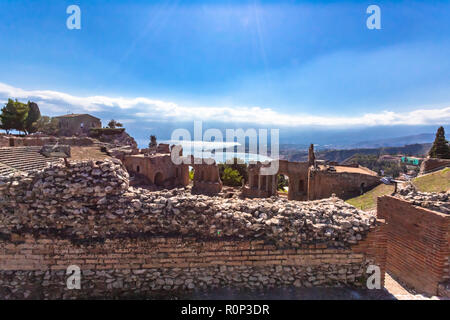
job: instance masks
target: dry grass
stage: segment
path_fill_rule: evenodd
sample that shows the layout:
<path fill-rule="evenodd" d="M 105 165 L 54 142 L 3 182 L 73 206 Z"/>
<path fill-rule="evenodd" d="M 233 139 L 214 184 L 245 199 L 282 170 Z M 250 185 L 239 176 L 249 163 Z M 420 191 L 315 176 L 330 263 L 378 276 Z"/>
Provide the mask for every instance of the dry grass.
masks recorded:
<path fill-rule="evenodd" d="M 419 191 L 426 192 L 439 192 L 446 191 L 450 190 L 450 168 L 445 168 L 445 169 L 432 173 L 422 176 L 413 179 L 413 183 Z"/>
<path fill-rule="evenodd" d="M 445 168 L 445 169 L 413 179 L 412 182 L 419 191 L 426 192 L 441 192 L 450 190 L 450 168 Z M 367 211 L 376 209 L 377 197 L 390 194 L 394 192 L 394 186 L 381 184 L 370 191 L 360 196 L 345 201 L 357 208 Z"/>
<path fill-rule="evenodd" d="M 107 153 L 101 152 L 99 147 L 71 147 L 71 155 L 70 160 L 102 160 L 107 158 L 111 158 L 106 154 Z"/>
<path fill-rule="evenodd" d="M 361 210 L 367 211 L 371 210 L 376 209 L 377 199 L 380 196 L 392 194 L 394 191 L 394 185 L 389 185 L 381 184 L 376 187 L 360 196 L 347 200 L 346 202 Z"/>

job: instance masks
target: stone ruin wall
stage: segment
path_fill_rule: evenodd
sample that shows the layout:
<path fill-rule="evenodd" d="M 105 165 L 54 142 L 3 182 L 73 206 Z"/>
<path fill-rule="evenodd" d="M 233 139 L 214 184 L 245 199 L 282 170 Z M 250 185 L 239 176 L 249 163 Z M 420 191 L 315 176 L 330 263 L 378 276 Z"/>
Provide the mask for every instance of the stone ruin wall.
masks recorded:
<path fill-rule="evenodd" d="M 380 183 L 379 177 L 375 175 L 366 174 L 351 172 L 330 172 L 310 166 L 308 162 L 291 162 L 284 160 L 279 160 L 279 169 L 276 175 L 261 175 L 260 171 L 263 166 L 262 163 L 249 165 L 249 183 L 243 190 L 243 195 L 247 197 L 269 197 L 277 193 L 277 174 L 287 175 L 289 181 L 288 196 L 288 200 L 297 200 L 302 201 L 329 198 L 334 194 L 341 199 L 346 199 L 360 195 L 362 189 L 364 193 L 376 186 Z"/>
<path fill-rule="evenodd" d="M 427 158 L 421 163 L 420 170 L 420 174 L 424 174 L 440 170 L 446 167 L 450 167 L 450 159 L 449 159 L 448 159 Z"/>
<path fill-rule="evenodd" d="M 0 296 L 7 299 L 22 298 L 44 298 L 153 296 L 157 294 L 174 294 L 218 288 L 255 289 L 289 286 L 326 286 L 347 285 L 362 286 L 365 282 L 367 265 L 374 264 L 380 266 L 384 280 L 385 251 L 386 245 L 382 222 L 350 206 L 337 198 L 308 202 L 289 201 L 284 199 L 245 200 L 193 195 L 183 189 L 155 192 L 129 187 L 128 174 L 119 160 L 71 162 L 68 168 L 62 163 L 30 174 L 20 173 L 0 178 Z M 82 270 L 82 290 L 66 290 L 66 267 L 77 264 Z"/>
<path fill-rule="evenodd" d="M 180 186 L 187 186 L 189 183 L 189 169 L 188 165 L 176 165 L 173 163 L 169 154 L 152 155 L 146 156 L 140 154 L 138 155 L 125 156 L 123 162 L 127 170 L 133 175 L 138 176 L 140 175 L 146 178 L 147 183 L 156 185 L 156 186 L 168 188 L 172 188 Z"/>
<path fill-rule="evenodd" d="M 321 171 L 314 171 L 310 170 L 310 177 L 308 181 L 308 199 L 317 199 L 330 197 L 333 193 L 338 197 L 342 199 L 348 199 L 357 196 L 361 194 L 361 186 L 364 185 L 363 190 L 365 192 L 380 184 L 380 177 L 357 173 L 339 172 L 340 173 Z"/>
<path fill-rule="evenodd" d="M 218 193 L 222 190 L 223 184 L 220 177 L 219 168 L 213 159 L 202 159 L 202 163 L 196 164 L 194 157 L 192 155 L 191 161 L 194 172 L 194 178 L 192 190 L 193 193 L 206 194 L 213 195 Z"/>
<path fill-rule="evenodd" d="M 126 146 L 133 150 L 133 154 L 138 153 L 138 147 L 136 142 L 126 131 L 118 131 L 114 134 L 103 132 L 101 128 L 98 133 L 90 137 L 79 137 L 75 136 L 69 137 L 64 137 L 40 135 L 33 135 L 25 137 L 14 136 L 10 135 L 0 134 L 0 147 L 8 147 L 35 146 L 54 145 L 57 143 L 61 145 L 78 146 L 83 147 L 92 146 L 100 141 L 101 143 L 108 144 L 110 148 L 120 147 Z"/>
<path fill-rule="evenodd" d="M 281 159 L 279 163 L 280 167 L 280 173 L 288 176 L 289 183 L 288 194 L 288 198 L 294 200 L 308 200 L 308 175 L 310 166 L 310 162 L 290 162 Z M 310 161 L 311 161 L 314 156 L 314 153 L 310 151 L 309 154 Z"/>
<path fill-rule="evenodd" d="M 96 140 L 86 137 L 62 137 L 40 136 L 20 137 L 8 135 L 0 135 L 0 147 L 8 147 L 12 146 L 16 147 L 27 146 L 36 146 L 53 145 L 57 143 L 61 145 L 78 146 L 92 146 Z M 12 145 L 10 144 L 11 140 L 13 141 Z"/>
<path fill-rule="evenodd" d="M 83 245 L 75 245 L 70 240 L 24 238 L 15 243 L 0 241 L 0 298 L 5 299 L 21 299 L 25 298 L 50 299 L 71 298 L 138 297 L 166 296 L 167 292 L 183 295 L 192 290 L 209 290 L 228 287 L 244 290 L 254 290 L 266 288 L 328 286 L 342 285 L 365 286 L 367 265 L 377 263 L 376 259 L 384 250 L 379 241 L 379 236 L 376 230 L 357 245 L 349 249 L 331 249 L 317 244 L 295 249 L 280 249 L 262 240 L 230 240 L 200 241 L 194 238 L 181 238 L 113 239 L 100 243 L 87 243 Z M 66 268 L 71 265 L 78 265 L 81 269 L 81 290 L 66 290 Z"/>

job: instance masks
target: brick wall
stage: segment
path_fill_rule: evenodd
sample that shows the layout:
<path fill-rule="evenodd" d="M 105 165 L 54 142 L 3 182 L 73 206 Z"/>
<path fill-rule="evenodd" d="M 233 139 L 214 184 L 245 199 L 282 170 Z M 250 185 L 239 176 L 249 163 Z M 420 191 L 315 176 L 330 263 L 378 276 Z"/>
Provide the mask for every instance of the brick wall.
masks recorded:
<path fill-rule="evenodd" d="M 295 249 L 280 249 L 263 241 L 238 241 L 234 240 L 200 241 L 190 238 L 162 238 L 107 240 L 103 243 L 76 245 L 67 240 L 37 239 L 27 236 L 14 242 L 0 241 L 0 297 L 8 299 L 21 298 L 74 298 L 79 297 L 148 296 L 163 292 L 183 292 L 196 289 L 201 290 L 228 287 L 240 289 L 253 289 L 288 286 L 328 286 L 338 284 L 365 285 L 366 269 L 369 264 L 380 265 L 384 284 L 385 245 L 382 230 L 379 226 L 369 234 L 366 239 L 351 248 L 343 249 L 326 248 L 326 245 L 310 245 Z M 66 290 L 66 268 L 70 265 L 78 265 L 82 271 L 81 290 Z"/>
<path fill-rule="evenodd" d="M 413 205 L 407 201 L 389 196 L 378 198 L 377 212 L 378 217 L 386 220 L 387 254 L 386 270 L 410 286 L 421 292 L 433 295 L 437 294 L 438 284 L 449 279 L 450 233 L 450 216 L 424 208 Z"/>
<path fill-rule="evenodd" d="M 338 198 L 345 199 L 360 195 L 361 191 L 361 187 L 363 184 L 363 190 L 366 191 L 376 186 L 380 183 L 379 177 L 366 174 L 342 172 L 337 173 L 321 171 L 310 172 L 308 191 L 308 199 L 312 200 L 315 199 L 320 199 L 329 197 L 334 193 Z"/>
<path fill-rule="evenodd" d="M 450 159 L 446 159 L 428 158 L 422 162 L 420 169 L 420 173 L 423 174 L 429 173 L 435 171 L 442 169 L 446 167 L 450 167 Z"/>

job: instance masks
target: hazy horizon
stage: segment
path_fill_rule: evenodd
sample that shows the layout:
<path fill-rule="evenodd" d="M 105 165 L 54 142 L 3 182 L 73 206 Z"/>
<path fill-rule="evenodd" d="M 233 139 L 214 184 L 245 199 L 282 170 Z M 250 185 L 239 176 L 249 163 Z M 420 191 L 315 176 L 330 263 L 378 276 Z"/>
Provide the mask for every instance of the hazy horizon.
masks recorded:
<path fill-rule="evenodd" d="M 4 40 L 0 43 L 0 102 L 4 103 L 9 98 L 37 102 L 43 115 L 55 116 L 70 113 L 89 113 L 102 119 L 104 125 L 111 119 L 119 120 L 138 141 L 145 141 L 152 133 L 165 140 L 171 139 L 171 131 L 177 128 L 191 129 L 194 120 L 203 120 L 205 128 L 280 128 L 280 143 L 347 145 L 358 142 L 435 132 L 440 125 L 448 127 L 450 120 L 450 28 L 448 22 L 449 3 L 445 1 L 379 1 L 381 29 L 369 29 L 365 23 L 370 16 L 366 11 L 371 3 L 352 1 L 238 1 L 173 3 L 169 1 L 81 0 L 76 3 L 80 9 L 80 30 L 67 28 L 69 1 L 41 1 L 5 0 L 0 3 L 0 31 Z"/>

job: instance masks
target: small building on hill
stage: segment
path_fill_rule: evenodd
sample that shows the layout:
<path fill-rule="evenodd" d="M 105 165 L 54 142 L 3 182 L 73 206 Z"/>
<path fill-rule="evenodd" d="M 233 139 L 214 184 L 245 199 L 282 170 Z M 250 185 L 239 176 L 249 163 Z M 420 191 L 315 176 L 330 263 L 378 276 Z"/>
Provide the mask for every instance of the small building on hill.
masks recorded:
<path fill-rule="evenodd" d="M 65 136 L 82 135 L 88 135 L 91 128 L 101 128 L 102 126 L 101 120 L 98 118 L 88 114 L 68 114 L 61 116 L 55 117 L 59 122 L 59 135 Z"/>

